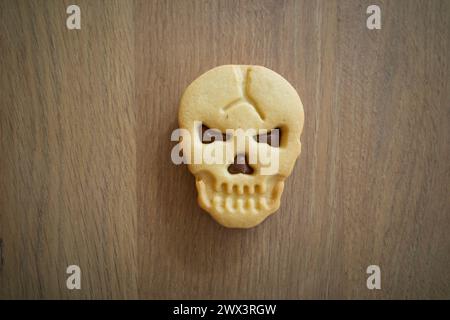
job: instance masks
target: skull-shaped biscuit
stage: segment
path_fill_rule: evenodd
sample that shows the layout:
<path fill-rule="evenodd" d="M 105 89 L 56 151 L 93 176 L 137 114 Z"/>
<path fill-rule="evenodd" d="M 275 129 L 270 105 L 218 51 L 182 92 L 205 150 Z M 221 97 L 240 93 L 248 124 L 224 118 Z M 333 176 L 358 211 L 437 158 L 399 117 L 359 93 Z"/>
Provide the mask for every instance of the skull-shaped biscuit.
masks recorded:
<path fill-rule="evenodd" d="M 192 139 L 184 141 L 183 151 L 190 170 L 195 175 L 199 205 L 223 226 L 235 228 L 249 228 L 257 225 L 279 208 L 281 195 L 284 187 L 284 181 L 290 174 L 301 151 L 300 137 L 304 121 L 304 115 L 302 103 L 296 91 L 283 77 L 271 70 L 261 66 L 225 65 L 209 70 L 188 86 L 181 99 L 179 113 L 179 122 L 180 128 L 186 129 Z M 216 147 L 233 150 L 231 156 L 218 163 L 206 163 L 193 161 L 195 153 L 214 153 L 211 149 Z M 249 159 L 249 150 L 262 150 L 276 156 L 269 161 L 277 161 L 274 172 L 264 173 L 264 168 L 270 167 L 274 163 L 264 163 L 258 158 L 252 163 Z M 276 132 L 279 137 L 279 144 L 273 143 L 270 136 Z M 257 136 L 261 129 L 267 130 L 266 139 Z M 216 138 L 208 139 L 208 133 L 219 133 L 223 140 L 212 134 Z M 236 141 L 243 136 L 246 143 L 243 147 Z M 256 131 L 255 135 L 248 135 L 252 130 Z"/>

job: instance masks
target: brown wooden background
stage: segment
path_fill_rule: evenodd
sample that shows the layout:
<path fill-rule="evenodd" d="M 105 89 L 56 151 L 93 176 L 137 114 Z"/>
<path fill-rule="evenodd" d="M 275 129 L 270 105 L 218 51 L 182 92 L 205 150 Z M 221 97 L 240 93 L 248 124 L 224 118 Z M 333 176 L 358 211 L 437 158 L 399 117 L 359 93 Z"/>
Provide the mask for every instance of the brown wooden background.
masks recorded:
<path fill-rule="evenodd" d="M 65 27 L 67 1 L 8 1 L 0 1 L 0 298 L 450 298 L 450 1 L 311 1 L 97 1 L 75 0 L 81 8 L 82 30 L 69 32 Z M 305 107 L 305 129 L 302 137 L 303 151 L 285 188 L 281 210 L 258 227 L 250 230 L 231 230 L 220 227 L 196 205 L 194 180 L 186 168 L 174 166 L 170 161 L 170 133 L 177 125 L 178 102 L 183 89 L 199 74 L 219 64 L 262 64 L 282 74 L 298 89 Z M 76 264 L 82 268 L 82 290 L 68 291 L 65 286 L 67 265 Z M 382 8 L 382 30 L 370 31 L 366 28 L 366 7 L 374 3 Z M 373 263 L 382 267 L 382 290 L 367 290 L 365 268 Z"/>

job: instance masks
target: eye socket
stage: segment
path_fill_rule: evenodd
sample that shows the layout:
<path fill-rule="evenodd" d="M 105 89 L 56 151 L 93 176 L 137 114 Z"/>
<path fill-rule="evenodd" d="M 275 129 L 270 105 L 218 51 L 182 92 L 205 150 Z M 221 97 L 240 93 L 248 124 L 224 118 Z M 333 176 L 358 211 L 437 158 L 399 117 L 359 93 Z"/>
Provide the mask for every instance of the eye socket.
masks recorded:
<path fill-rule="evenodd" d="M 201 128 L 199 128 L 200 138 L 202 143 L 205 144 L 209 144 L 216 141 L 226 141 L 230 138 L 227 134 L 223 133 L 218 130 L 214 129 L 211 129 L 205 125 L 202 124 Z"/>
<path fill-rule="evenodd" d="M 254 136 L 254 139 L 259 143 L 266 143 L 271 146 L 274 147 L 279 147 L 281 142 L 282 134 L 281 128 L 276 127 L 278 128 L 271 129 L 270 132 Z"/>

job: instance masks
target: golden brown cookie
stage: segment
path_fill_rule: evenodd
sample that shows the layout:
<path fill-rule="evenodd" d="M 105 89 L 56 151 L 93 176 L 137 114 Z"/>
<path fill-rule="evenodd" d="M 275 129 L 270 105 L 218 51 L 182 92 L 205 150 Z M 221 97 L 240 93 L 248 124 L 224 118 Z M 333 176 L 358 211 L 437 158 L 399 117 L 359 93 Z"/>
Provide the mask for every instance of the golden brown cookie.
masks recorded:
<path fill-rule="evenodd" d="M 179 125 L 190 134 L 191 139 L 184 139 L 184 155 L 190 170 L 195 175 L 199 205 L 223 226 L 237 228 L 249 228 L 257 225 L 279 208 L 281 195 L 284 187 L 284 181 L 290 174 L 301 151 L 300 137 L 304 121 L 304 115 L 302 103 L 296 91 L 283 77 L 271 70 L 261 66 L 223 65 L 212 69 L 202 75 L 189 85 L 181 99 L 179 113 Z M 215 155 L 221 149 L 226 156 L 218 163 L 206 163 L 194 155 L 202 154 Z M 270 154 L 269 162 L 265 157 L 253 156 L 256 150 L 262 154 Z M 268 133 L 261 133 L 260 129 L 265 129 Z M 277 136 L 281 138 L 276 145 Z M 246 141 L 244 145 L 238 141 Z"/>

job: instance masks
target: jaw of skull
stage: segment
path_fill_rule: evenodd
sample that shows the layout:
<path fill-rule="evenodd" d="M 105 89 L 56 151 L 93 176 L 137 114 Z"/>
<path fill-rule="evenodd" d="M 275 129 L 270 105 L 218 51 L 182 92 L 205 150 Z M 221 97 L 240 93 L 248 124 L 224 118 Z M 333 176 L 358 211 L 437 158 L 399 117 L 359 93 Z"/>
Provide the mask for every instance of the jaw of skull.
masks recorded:
<path fill-rule="evenodd" d="M 196 174 L 196 186 L 198 194 L 198 202 L 202 208 L 211 214 L 213 218 L 223 225 L 230 228 L 250 228 L 259 224 L 268 216 L 277 210 L 279 206 L 284 186 L 284 178 L 278 175 L 270 176 L 252 176 L 246 179 L 229 179 L 223 180 L 217 179 L 210 173 L 206 171 Z"/>

